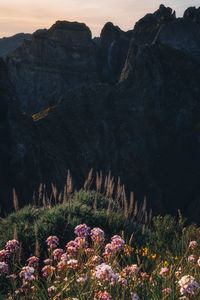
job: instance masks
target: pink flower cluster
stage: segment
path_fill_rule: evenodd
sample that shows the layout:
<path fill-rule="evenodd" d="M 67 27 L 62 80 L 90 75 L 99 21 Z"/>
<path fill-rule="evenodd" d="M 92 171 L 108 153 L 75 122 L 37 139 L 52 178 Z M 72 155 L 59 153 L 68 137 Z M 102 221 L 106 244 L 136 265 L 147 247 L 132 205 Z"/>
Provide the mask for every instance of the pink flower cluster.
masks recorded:
<path fill-rule="evenodd" d="M 193 249 L 197 248 L 198 244 L 196 241 L 191 241 L 189 244 L 189 248 Z"/>
<path fill-rule="evenodd" d="M 43 277 L 47 277 L 52 276 L 55 270 L 55 267 L 54 267 L 50 265 L 47 265 L 42 268 Z"/>
<path fill-rule="evenodd" d="M 34 275 L 33 275 L 35 271 L 33 267 L 25 266 L 24 268 L 23 266 L 21 273 L 20 271 L 19 276 L 25 280 L 26 280 L 30 281 L 35 279 Z"/>
<path fill-rule="evenodd" d="M 94 244 L 97 245 L 102 246 L 105 240 L 104 231 L 102 229 L 98 228 L 93 228 L 91 231 L 90 236 L 91 234 L 91 238 Z"/>
<path fill-rule="evenodd" d="M 159 274 L 163 277 L 166 277 L 168 274 L 168 268 L 164 267 L 165 268 L 161 268 L 161 270 Z"/>
<path fill-rule="evenodd" d="M 112 269 L 111 266 L 108 265 L 104 263 L 101 263 L 103 264 L 97 266 L 94 273 L 95 278 L 100 279 L 104 281 L 111 281 L 117 279 L 117 276 Z"/>
<path fill-rule="evenodd" d="M 182 277 L 178 282 L 178 283 L 180 287 L 180 291 L 181 295 L 195 295 L 196 292 L 199 287 L 198 283 L 197 283 L 193 277 L 189 275 L 186 275 Z"/>
<path fill-rule="evenodd" d="M 19 242 L 15 239 L 11 240 L 9 240 L 6 244 L 6 251 L 7 249 L 10 253 L 14 253 L 18 251 L 17 250 L 21 247 L 20 246 Z"/>
<path fill-rule="evenodd" d="M 49 236 L 46 241 L 47 244 L 50 249 L 55 248 L 57 248 L 59 243 L 59 240 L 57 236 Z"/>
<path fill-rule="evenodd" d="M 29 259 L 27 259 L 28 262 L 28 266 L 35 268 L 39 266 L 39 258 L 35 256 L 30 257 Z"/>
<path fill-rule="evenodd" d="M 2 249 L 4 250 L 0 250 L 0 262 L 4 261 L 8 259 L 9 259 L 10 255 L 10 252 L 8 250 Z"/>
<path fill-rule="evenodd" d="M 62 249 L 55 249 L 53 252 L 53 257 L 55 261 L 56 259 L 56 261 L 60 260 L 62 255 L 64 254 L 64 250 Z"/>
<path fill-rule="evenodd" d="M 122 274 L 124 274 L 126 276 L 133 276 L 138 274 L 140 270 L 140 268 L 135 264 L 133 264 L 133 265 L 125 267 L 122 272 Z"/>
<path fill-rule="evenodd" d="M 76 269 L 78 266 L 78 261 L 74 259 L 72 259 L 67 262 L 67 263 L 71 269 Z"/>
<path fill-rule="evenodd" d="M 79 237 L 84 238 L 82 237 L 87 237 L 89 233 L 90 227 L 89 227 L 85 224 L 81 224 L 77 226 L 76 225 L 74 233 Z"/>
<path fill-rule="evenodd" d="M 111 242 L 112 243 L 110 243 L 105 246 L 105 250 L 104 255 L 107 257 L 113 256 L 120 252 L 120 251 L 124 249 L 124 245 L 125 243 L 124 241 L 120 236 L 116 235 L 112 237 Z"/>
<path fill-rule="evenodd" d="M 95 294 L 94 300 L 111 300 L 111 296 L 107 291 L 101 292 L 100 290 L 99 292 Z"/>
<path fill-rule="evenodd" d="M 8 273 L 8 265 L 4 262 L 0 262 L 0 278 L 3 274 L 4 275 Z"/>

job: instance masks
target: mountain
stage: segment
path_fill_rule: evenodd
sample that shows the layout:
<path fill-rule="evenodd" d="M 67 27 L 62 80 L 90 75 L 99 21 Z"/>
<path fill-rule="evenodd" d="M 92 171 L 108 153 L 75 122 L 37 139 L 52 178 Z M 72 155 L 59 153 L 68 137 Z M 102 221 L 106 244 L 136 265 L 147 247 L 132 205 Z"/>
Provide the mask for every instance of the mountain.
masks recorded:
<path fill-rule="evenodd" d="M 8 55 L 23 44 L 24 40 L 31 40 L 32 36 L 33 35 L 29 34 L 20 33 L 15 35 L 14 35 L 10 37 L 6 37 L 0 38 L 0 57 L 3 57 Z"/>
<path fill-rule="evenodd" d="M 40 182 L 45 183 L 49 189 L 52 182 L 60 189 L 63 187 L 68 168 L 71 171 L 75 187 L 80 187 L 91 167 L 96 171 L 102 170 L 104 175 L 111 171 L 115 178 L 120 177 L 128 192 L 134 191 L 136 200 L 141 201 L 146 195 L 148 204 L 155 214 L 169 212 L 175 214 L 179 207 L 184 215 L 197 222 L 200 211 L 200 192 L 199 187 L 200 165 L 200 123 L 199 119 L 200 107 L 200 40 L 199 8 L 188 8 L 182 18 L 177 18 L 171 8 L 161 5 L 156 12 L 147 15 L 136 23 L 134 28 L 126 32 L 109 22 L 103 28 L 99 39 L 92 40 L 89 28 L 84 24 L 73 22 L 59 21 L 47 30 L 39 30 L 34 33 L 31 41 L 26 41 L 17 49 L 1 61 L 4 71 L 1 75 L 1 83 L 4 95 L 2 103 L 8 113 L 1 125 L 6 138 L 1 147 L 1 162 L 8 165 L 8 174 L 2 186 L 2 192 L 7 187 L 7 195 L 15 185 L 22 206 L 38 187 Z M 4 210 L 8 209 L 8 202 L 4 193 Z"/>

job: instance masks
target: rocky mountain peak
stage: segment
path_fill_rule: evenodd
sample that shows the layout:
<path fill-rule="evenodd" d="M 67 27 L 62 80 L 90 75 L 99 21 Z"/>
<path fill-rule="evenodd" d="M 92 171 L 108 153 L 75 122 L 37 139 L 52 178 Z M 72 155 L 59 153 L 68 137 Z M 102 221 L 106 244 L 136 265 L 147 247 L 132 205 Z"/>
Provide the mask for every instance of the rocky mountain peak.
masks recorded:
<path fill-rule="evenodd" d="M 199 8 L 193 7 L 189 7 L 184 13 L 183 17 L 186 19 L 190 19 L 195 22 L 199 24 L 200 24 L 200 6 Z"/>

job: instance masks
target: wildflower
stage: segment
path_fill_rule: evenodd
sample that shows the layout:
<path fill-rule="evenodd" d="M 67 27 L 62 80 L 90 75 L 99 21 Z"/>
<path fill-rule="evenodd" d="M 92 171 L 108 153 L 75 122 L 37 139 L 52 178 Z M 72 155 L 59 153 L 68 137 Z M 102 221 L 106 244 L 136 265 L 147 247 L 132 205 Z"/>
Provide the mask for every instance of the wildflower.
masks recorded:
<path fill-rule="evenodd" d="M 8 273 L 8 265 L 4 262 L 0 262 L 0 278 L 3 274 L 4 275 Z"/>
<path fill-rule="evenodd" d="M 85 238 L 78 237 L 73 241 L 77 243 L 77 248 L 79 249 L 83 248 L 87 248 L 88 247 L 88 243 Z"/>
<path fill-rule="evenodd" d="M 86 225 L 86 224 L 82 224 L 77 226 L 76 225 L 74 233 L 79 237 L 84 238 L 82 237 L 87 237 L 90 229 L 91 228 Z"/>
<path fill-rule="evenodd" d="M 91 256 L 89 255 L 93 255 L 94 251 L 94 249 L 92 248 L 89 248 L 85 249 L 85 251 L 86 255 Z"/>
<path fill-rule="evenodd" d="M 171 292 L 172 294 L 172 290 L 170 288 L 166 288 L 162 290 L 162 293 L 166 295 L 170 294 Z"/>
<path fill-rule="evenodd" d="M 106 263 L 101 263 L 103 264 L 97 266 L 95 270 L 94 275 L 96 278 L 101 279 L 105 281 L 106 280 L 110 281 L 112 279 L 116 279 L 117 276 L 116 275 L 112 269 L 111 266 L 104 264 Z"/>
<path fill-rule="evenodd" d="M 198 245 L 199 244 L 195 241 L 191 241 L 189 244 L 189 248 L 195 249 Z"/>
<path fill-rule="evenodd" d="M 53 256 L 54 260 L 60 260 L 62 255 L 63 253 L 64 255 L 64 250 L 62 249 L 55 249 L 53 252 Z"/>
<path fill-rule="evenodd" d="M 15 239 L 11 240 L 9 240 L 6 244 L 6 251 L 7 249 L 10 253 L 14 253 L 18 251 L 17 250 L 21 247 L 20 246 L 19 242 Z"/>
<path fill-rule="evenodd" d="M 99 245 L 103 245 L 104 241 L 105 241 L 104 232 L 102 229 L 98 228 L 93 228 L 91 231 L 90 236 L 91 234 L 91 238 L 94 244 Z"/>
<path fill-rule="evenodd" d="M 135 293 L 133 293 L 132 296 L 132 300 L 139 300 L 139 298 L 137 294 Z"/>
<path fill-rule="evenodd" d="M 52 295 L 52 293 L 53 295 L 56 289 L 55 286 L 52 286 L 48 288 L 48 294 L 50 298 Z"/>
<path fill-rule="evenodd" d="M 130 276 L 137 275 L 139 272 L 140 268 L 135 264 L 133 264 L 133 265 L 125 267 L 122 271 L 122 274 L 125 276 Z"/>
<path fill-rule="evenodd" d="M 70 259 L 67 263 L 71 269 L 76 269 L 78 266 L 78 261 L 74 259 Z"/>
<path fill-rule="evenodd" d="M 25 266 L 24 268 L 23 266 L 21 273 L 20 271 L 19 276 L 26 280 L 34 280 L 35 278 L 33 274 L 34 274 L 35 270 L 34 268 L 29 266 Z"/>
<path fill-rule="evenodd" d="M 200 267 L 200 256 L 197 261 L 198 266 Z"/>
<path fill-rule="evenodd" d="M 199 287 L 198 283 L 195 281 L 194 277 L 193 277 L 189 275 L 186 275 L 182 277 L 178 282 L 178 283 L 180 287 L 180 291 L 181 295 L 194 295 L 196 291 Z"/>
<path fill-rule="evenodd" d="M 57 266 L 58 272 L 62 272 L 66 271 L 66 268 L 67 264 L 66 260 L 61 260 L 58 264 Z"/>
<path fill-rule="evenodd" d="M 94 265 L 97 264 L 101 263 L 102 259 L 100 256 L 94 256 L 94 258 L 93 256 L 90 262 L 90 263 Z"/>
<path fill-rule="evenodd" d="M 78 278 L 77 279 L 76 281 L 80 283 L 82 285 L 87 279 L 87 274 L 81 274 L 83 275 Z"/>
<path fill-rule="evenodd" d="M 68 254 L 72 257 L 76 256 L 79 246 L 78 246 L 77 242 L 73 241 L 71 241 L 67 243 L 66 246 L 67 250 L 67 254 Z"/>
<path fill-rule="evenodd" d="M 53 261 L 54 260 L 47 258 L 49 259 L 45 259 L 44 262 L 45 265 L 51 264 Z"/>
<path fill-rule="evenodd" d="M 121 284 L 122 286 L 126 286 L 127 284 L 127 280 L 124 278 L 120 276 L 119 277 L 119 278 L 117 282 Z"/>
<path fill-rule="evenodd" d="M 141 272 L 141 276 L 143 280 L 150 278 L 149 277 L 149 275 L 145 272 Z"/>
<path fill-rule="evenodd" d="M 57 236 L 49 236 L 46 241 L 46 242 L 50 249 L 52 248 L 56 248 L 58 246 L 59 242 L 59 240 Z"/>
<path fill-rule="evenodd" d="M 178 270 L 178 271 L 175 272 L 175 276 L 179 279 L 182 271 L 181 266 Z"/>
<path fill-rule="evenodd" d="M 28 260 L 27 258 L 28 264 L 28 266 L 36 268 L 37 266 L 38 268 L 39 262 L 39 258 L 35 256 L 30 257 Z"/>
<path fill-rule="evenodd" d="M 194 255 L 190 255 L 188 258 L 188 262 L 191 263 L 195 263 L 195 256 Z"/>
<path fill-rule="evenodd" d="M 52 276 L 55 269 L 55 267 L 53 267 L 50 265 L 46 265 L 46 266 L 42 268 L 42 271 L 43 275 L 42 273 L 43 277 L 45 277 Z"/>
<path fill-rule="evenodd" d="M 0 262 L 4 261 L 8 259 L 9 259 L 10 255 L 10 252 L 8 250 L 2 249 L 4 250 L 0 250 Z"/>
<path fill-rule="evenodd" d="M 69 255 L 67 253 L 63 253 L 61 256 L 61 261 L 65 261 L 69 260 Z"/>
<path fill-rule="evenodd" d="M 6 278 L 9 278 L 14 280 L 18 277 L 14 274 L 10 274 L 12 275 L 7 275 Z"/>
<path fill-rule="evenodd" d="M 112 237 L 111 242 L 112 243 L 110 243 L 105 246 L 105 250 L 104 254 L 107 258 L 108 257 L 115 255 L 122 250 L 124 250 L 124 246 L 125 242 L 124 241 L 120 236 L 116 235 Z"/>
<path fill-rule="evenodd" d="M 111 295 L 106 291 L 103 292 L 99 291 L 99 292 L 95 294 L 94 299 L 97 300 L 111 300 Z"/>
<path fill-rule="evenodd" d="M 163 277 L 166 277 L 168 273 L 168 268 L 164 267 L 165 268 L 161 268 L 161 270 L 159 274 Z"/>

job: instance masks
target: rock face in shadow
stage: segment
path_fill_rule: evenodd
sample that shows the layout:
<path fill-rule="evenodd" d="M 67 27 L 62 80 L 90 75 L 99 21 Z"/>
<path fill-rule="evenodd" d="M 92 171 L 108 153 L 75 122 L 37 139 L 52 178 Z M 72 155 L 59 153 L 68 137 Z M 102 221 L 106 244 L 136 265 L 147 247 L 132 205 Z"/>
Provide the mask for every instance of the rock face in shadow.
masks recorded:
<path fill-rule="evenodd" d="M 122 31 L 118 26 L 114 26 L 111 22 L 106 23 L 101 32 L 100 38 L 98 42 L 97 53 L 97 57 L 98 71 L 100 78 L 101 82 L 114 83 L 118 82 L 123 67 L 126 59 L 129 47 L 130 41 L 133 35 L 133 31 L 131 30 L 127 32 Z"/>
<path fill-rule="evenodd" d="M 80 85 L 89 83 L 90 81 L 95 82 L 98 78 L 96 70 L 95 50 L 95 46 L 91 38 L 91 33 L 89 29 L 85 24 L 81 24 L 76 22 L 58 21 L 48 30 L 40 30 L 35 32 L 32 37 L 32 41 L 24 41 L 24 44 L 9 56 L 6 60 L 10 79 L 16 90 L 16 94 L 20 100 L 21 110 L 31 113 L 36 112 L 56 103 L 69 89 L 76 87 Z"/>
<path fill-rule="evenodd" d="M 3 57 L 8 55 L 22 45 L 24 40 L 31 40 L 32 36 L 33 35 L 29 34 L 20 33 L 9 37 L 0 38 L 0 57 Z"/>
<path fill-rule="evenodd" d="M 102 170 L 104 175 L 110 171 L 117 179 L 119 175 L 128 192 L 134 190 L 136 200 L 141 201 L 146 195 L 148 206 L 153 209 L 154 214 L 168 212 L 176 214 L 178 208 L 188 217 L 199 223 L 200 203 L 199 179 L 200 175 L 200 118 L 200 39 L 198 19 L 198 10 L 189 8 L 185 13 L 183 18 L 177 19 L 171 9 L 162 6 L 153 14 L 149 14 L 139 21 L 131 31 L 124 32 L 110 22 L 105 25 L 99 39 L 92 40 L 90 30 L 83 24 L 64 22 L 58 22 L 48 30 L 40 30 L 35 33 L 31 42 L 26 42 L 4 61 L 5 74 L 1 75 L 1 87 L 4 91 L 3 104 L 8 111 L 8 120 L 2 121 L 3 132 L 7 130 L 9 138 L 4 141 L 6 152 L 1 144 L 2 162 L 9 162 L 8 194 L 10 190 L 9 186 L 16 186 L 22 204 L 32 197 L 33 192 L 41 182 L 50 187 L 52 181 L 60 189 L 63 185 L 69 168 L 71 171 L 75 186 L 80 188 L 91 167 L 96 171 Z M 7 105 L 8 90 L 12 91 L 13 105 Z M 39 111 L 30 118 L 29 113 Z M 25 109 L 28 114 L 22 114 Z M 9 86 L 3 84 L 5 80 Z"/>

